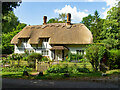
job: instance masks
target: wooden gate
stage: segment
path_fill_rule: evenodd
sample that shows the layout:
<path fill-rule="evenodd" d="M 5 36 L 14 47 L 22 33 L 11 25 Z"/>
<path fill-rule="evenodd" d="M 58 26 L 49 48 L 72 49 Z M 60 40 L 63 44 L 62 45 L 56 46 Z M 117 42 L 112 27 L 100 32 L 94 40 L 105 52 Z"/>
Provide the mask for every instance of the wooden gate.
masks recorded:
<path fill-rule="evenodd" d="M 48 69 L 50 65 L 48 62 L 37 62 L 36 65 L 36 69 L 38 72 L 42 72 Z"/>

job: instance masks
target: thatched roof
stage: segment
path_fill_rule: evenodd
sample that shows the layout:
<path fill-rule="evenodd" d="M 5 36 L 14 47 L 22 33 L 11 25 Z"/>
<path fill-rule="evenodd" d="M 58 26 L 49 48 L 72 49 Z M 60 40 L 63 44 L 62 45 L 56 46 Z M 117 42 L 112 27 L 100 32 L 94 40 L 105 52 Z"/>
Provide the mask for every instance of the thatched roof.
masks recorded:
<path fill-rule="evenodd" d="M 93 39 L 92 34 L 84 24 L 78 24 L 66 25 L 66 23 L 50 23 L 52 24 L 40 25 L 26 26 L 25 28 L 16 35 L 15 35 L 11 41 L 11 44 L 18 44 L 19 40 L 19 39 L 23 38 L 27 38 L 29 39 L 29 43 L 32 44 L 38 44 L 40 42 L 41 38 L 49 38 L 49 43 L 52 44 L 89 44 L 93 43 Z"/>

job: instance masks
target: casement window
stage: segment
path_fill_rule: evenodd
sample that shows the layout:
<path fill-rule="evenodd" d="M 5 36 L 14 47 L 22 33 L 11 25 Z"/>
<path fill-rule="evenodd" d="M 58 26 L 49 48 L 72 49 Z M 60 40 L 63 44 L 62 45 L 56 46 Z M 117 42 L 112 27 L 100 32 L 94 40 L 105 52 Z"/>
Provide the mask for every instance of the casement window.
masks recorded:
<path fill-rule="evenodd" d="M 23 41 L 21 42 L 25 43 L 26 48 L 27 46 L 27 41 L 29 40 L 25 38 L 21 40 Z"/>
<path fill-rule="evenodd" d="M 28 39 L 24 39 L 26 38 L 22 39 L 22 43 L 23 42 L 27 43 Z"/>
<path fill-rule="evenodd" d="M 48 40 L 48 38 L 46 38 L 42 40 L 42 46 L 43 48 L 47 48 Z"/>
<path fill-rule="evenodd" d="M 49 54 L 48 50 L 42 50 L 42 55 L 49 55 Z"/>
<path fill-rule="evenodd" d="M 76 50 L 77 54 L 82 55 L 84 55 L 84 50 Z"/>
<path fill-rule="evenodd" d="M 46 38 L 41 41 L 45 42 L 48 42 L 48 38 Z"/>

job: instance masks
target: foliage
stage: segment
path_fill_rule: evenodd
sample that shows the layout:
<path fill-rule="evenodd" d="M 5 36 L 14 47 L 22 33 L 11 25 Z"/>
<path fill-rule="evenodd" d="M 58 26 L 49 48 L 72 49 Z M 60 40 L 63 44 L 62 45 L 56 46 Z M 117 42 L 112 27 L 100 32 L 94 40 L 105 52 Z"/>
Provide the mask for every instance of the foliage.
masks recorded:
<path fill-rule="evenodd" d="M 110 49 L 117 48 L 119 44 L 119 41 L 111 38 L 108 38 L 103 40 L 100 42 L 104 43 L 105 47 L 110 50 Z"/>
<path fill-rule="evenodd" d="M 36 60 L 41 61 L 42 57 L 42 55 L 38 53 L 31 53 L 31 54 L 27 56 L 28 62 L 30 67 L 31 65 L 34 69 L 35 68 Z M 33 64 L 33 62 L 34 62 L 34 63 Z"/>
<path fill-rule="evenodd" d="M 42 55 L 38 53 L 30 53 L 32 54 L 28 55 L 28 60 L 36 61 L 34 60 L 38 59 L 36 60 L 40 61 L 42 57 Z"/>
<path fill-rule="evenodd" d="M 9 32 L 5 34 L 2 34 L 2 53 L 5 54 L 9 54 L 13 53 L 14 47 L 15 46 L 10 44 L 12 43 L 10 43 L 13 37 L 19 32 L 27 25 L 23 23 L 21 23 L 17 25 L 19 26 L 15 27 L 17 28 L 12 31 L 14 32 Z"/>
<path fill-rule="evenodd" d="M 97 71 L 101 61 L 102 60 L 104 55 L 105 55 L 106 52 L 107 54 L 107 50 L 104 46 L 98 45 L 91 45 L 87 47 L 86 52 L 86 57 L 92 65 L 93 69 L 96 71 Z"/>
<path fill-rule="evenodd" d="M 110 51 L 108 62 L 107 62 L 109 65 L 110 69 L 119 69 L 120 67 L 120 50 L 110 50 L 109 53 Z"/>
<path fill-rule="evenodd" d="M 43 56 L 41 60 L 42 61 L 49 61 L 48 57 L 44 56 Z"/>
<path fill-rule="evenodd" d="M 19 1 L 17 2 L 2 2 L 2 13 L 3 15 L 8 14 L 9 11 L 13 11 L 13 9 L 17 7 L 18 5 L 19 7 L 21 2 Z"/>
<path fill-rule="evenodd" d="M 14 29 L 18 26 L 19 22 L 18 19 L 13 12 L 13 11 L 10 12 L 9 10 L 8 14 L 2 17 L 2 31 L 3 33 L 7 33 L 13 31 L 13 29 Z"/>
<path fill-rule="evenodd" d="M 60 13 L 58 18 L 52 18 L 46 23 L 64 23 L 68 20 L 66 20 L 67 15 L 64 13 L 61 14 Z"/>
<path fill-rule="evenodd" d="M 102 27 L 103 29 L 103 25 L 104 19 L 101 19 L 99 14 L 98 11 L 95 11 L 94 15 L 93 16 L 90 14 L 86 17 L 84 17 L 81 23 L 85 24 L 88 28 L 88 30 L 89 28 L 93 35 L 93 40 L 96 44 L 96 42 L 100 42 L 100 38 L 101 38 L 100 34 L 103 30 Z"/>
<path fill-rule="evenodd" d="M 78 66 L 74 65 L 68 66 L 68 64 L 60 64 L 62 65 L 58 64 L 56 65 L 54 65 L 47 69 L 46 72 L 49 73 L 71 73 L 76 74 L 80 72 L 88 73 L 90 71 L 86 68 L 79 68 Z"/>
<path fill-rule="evenodd" d="M 90 13 L 88 16 L 83 18 L 81 23 L 85 24 L 86 27 L 90 30 L 91 30 L 91 25 L 93 21 L 94 17 L 94 15 L 93 17 Z"/>
<path fill-rule="evenodd" d="M 34 70 L 31 68 L 26 67 L 26 69 L 23 65 L 23 67 L 17 67 L 14 66 L 10 67 L 3 67 L 2 72 L 23 72 L 25 69 L 30 72 Z"/>
<path fill-rule="evenodd" d="M 58 19 L 60 20 L 61 18 L 61 20 L 64 24 L 67 20 L 67 16 L 66 13 L 62 13 L 61 15 L 60 13 Z"/>
<path fill-rule="evenodd" d="M 8 58 L 2 57 L 2 63 L 4 66 L 7 62 L 8 65 L 10 63 L 10 59 Z"/>
<path fill-rule="evenodd" d="M 105 42 L 110 45 L 111 44 L 113 45 L 109 46 L 110 49 L 115 48 L 119 49 L 120 47 L 120 41 L 119 43 L 120 37 L 120 33 L 119 35 L 120 31 L 120 2 L 118 2 L 118 4 L 110 9 L 107 13 L 108 14 L 106 19 L 103 24 L 103 31 L 101 33 L 101 39 L 105 41 L 102 42 Z M 106 41 L 110 40 L 109 41 L 109 42 Z"/>
<path fill-rule="evenodd" d="M 75 54 L 70 53 L 72 52 L 68 52 L 68 55 L 67 55 L 65 60 L 69 62 L 73 60 L 79 60 L 83 58 L 83 55 Z"/>

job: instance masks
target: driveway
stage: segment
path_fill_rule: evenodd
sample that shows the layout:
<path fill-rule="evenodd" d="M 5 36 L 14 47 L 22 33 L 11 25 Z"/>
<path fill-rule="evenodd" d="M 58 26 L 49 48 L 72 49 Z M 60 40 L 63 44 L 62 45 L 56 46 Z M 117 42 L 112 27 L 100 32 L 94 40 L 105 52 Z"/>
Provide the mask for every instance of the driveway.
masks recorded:
<path fill-rule="evenodd" d="M 118 87 L 117 83 L 115 86 L 115 84 L 107 83 L 104 82 L 104 83 L 89 81 L 82 81 L 66 80 L 33 80 L 17 79 L 13 79 L 3 78 L 2 81 L 2 88 L 118 88 Z"/>

